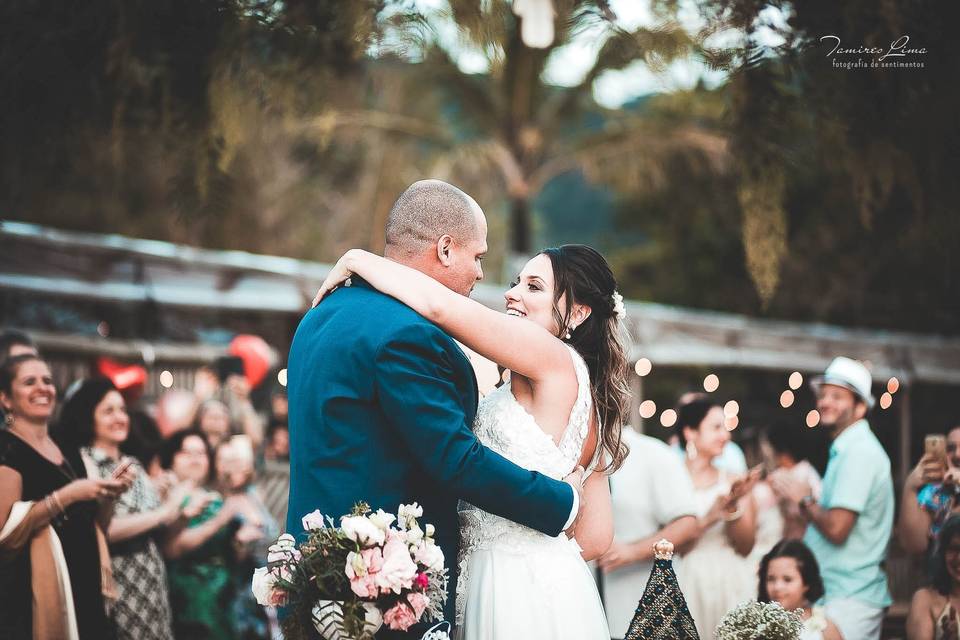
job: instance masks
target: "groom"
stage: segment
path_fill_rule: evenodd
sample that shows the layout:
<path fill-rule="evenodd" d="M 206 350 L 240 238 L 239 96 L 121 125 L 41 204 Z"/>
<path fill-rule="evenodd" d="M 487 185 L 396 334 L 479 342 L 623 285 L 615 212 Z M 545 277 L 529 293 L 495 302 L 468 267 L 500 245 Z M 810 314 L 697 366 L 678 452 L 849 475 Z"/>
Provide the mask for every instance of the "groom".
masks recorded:
<path fill-rule="evenodd" d="M 395 514 L 399 504 L 417 502 L 424 508 L 421 522 L 433 524 L 450 576 L 444 617 L 454 620 L 459 538 L 457 502 L 460 498 L 483 509 L 553 536 L 570 530 L 579 511 L 580 472 L 570 475 L 562 482 L 522 469 L 481 445 L 470 430 L 477 410 L 477 385 L 472 366 L 452 338 L 411 309 L 354 276 L 352 286 L 338 289 L 304 317 L 295 334 L 288 360 L 291 480 L 286 531 L 302 535 L 301 517 L 316 509 L 335 517 L 348 513 L 357 500 Z M 475 201 L 456 187 L 435 179 L 413 183 L 395 202 L 387 220 L 385 257 L 421 271 L 462 295 L 468 295 L 482 276 L 481 261 L 487 250 L 485 216 Z M 379 638 L 418 638 L 429 625 L 420 625 L 408 634 L 380 631 Z"/>

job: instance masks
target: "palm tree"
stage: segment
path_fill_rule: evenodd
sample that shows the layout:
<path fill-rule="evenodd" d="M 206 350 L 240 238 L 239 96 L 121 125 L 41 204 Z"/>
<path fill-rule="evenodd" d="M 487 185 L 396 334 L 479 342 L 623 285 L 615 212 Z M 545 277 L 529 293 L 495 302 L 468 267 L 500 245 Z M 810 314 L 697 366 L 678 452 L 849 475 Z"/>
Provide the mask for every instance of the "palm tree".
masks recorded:
<path fill-rule="evenodd" d="M 702 44 L 712 29 L 691 35 L 671 16 L 676 9 L 675 2 L 656 3 L 661 22 L 657 27 L 622 28 L 605 2 L 594 0 L 555 0 L 555 37 L 549 46 L 534 49 L 523 42 L 522 23 L 506 0 L 451 0 L 445 17 L 456 29 L 459 41 L 453 46 L 442 39 L 423 15 L 399 12 L 391 17 L 381 44 L 385 53 L 399 51 L 410 65 L 390 65 L 389 73 L 406 73 L 417 90 L 411 92 L 410 100 L 398 110 L 331 110 L 304 122 L 305 129 L 326 137 L 344 129 L 385 130 L 419 139 L 436 151 L 432 175 L 494 175 L 510 205 L 510 267 L 531 249 L 531 202 L 551 179 L 568 171 L 580 171 L 594 180 L 613 184 L 628 192 L 655 188 L 666 182 L 666 160 L 679 158 L 707 170 L 723 169 L 727 143 L 716 127 L 690 124 L 690 120 L 633 111 L 601 109 L 592 98 L 593 83 L 606 71 L 623 69 L 638 61 L 658 71 L 676 59 L 697 56 L 719 64 L 719 55 Z M 579 83 L 569 87 L 549 85 L 543 73 L 554 52 L 587 31 L 607 37 L 590 69 Z M 457 51 L 469 50 L 485 57 L 487 74 L 467 74 L 457 64 Z M 600 116 L 601 127 L 586 122 L 591 115 Z"/>

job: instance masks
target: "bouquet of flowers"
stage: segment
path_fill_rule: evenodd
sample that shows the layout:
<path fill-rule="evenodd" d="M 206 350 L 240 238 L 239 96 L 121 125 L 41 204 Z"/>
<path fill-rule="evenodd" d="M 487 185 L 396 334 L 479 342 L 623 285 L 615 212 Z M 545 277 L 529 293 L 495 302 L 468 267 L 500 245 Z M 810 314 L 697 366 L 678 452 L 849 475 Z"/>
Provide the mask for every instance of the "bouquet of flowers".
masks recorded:
<path fill-rule="evenodd" d="M 291 611 L 283 622 L 284 637 L 291 640 L 309 637 L 308 630 L 313 627 L 327 640 L 369 640 L 383 624 L 394 630 L 406 630 L 418 621 L 441 621 L 447 586 L 447 572 L 442 551 L 434 542 L 434 527 L 428 523 L 423 529 L 416 520 L 424 513 L 418 504 L 400 505 L 396 516 L 378 509 L 374 514 L 366 503 L 358 503 L 349 515 L 342 516 L 337 528 L 332 518 L 315 511 L 303 517 L 302 522 L 308 538 L 298 546 L 292 535 L 284 534 L 270 547 L 267 566 L 255 570 L 251 586 L 259 604 L 266 606 L 287 606 Z"/>
<path fill-rule="evenodd" d="M 778 603 L 768 602 L 745 602 L 730 611 L 724 616 L 716 630 L 716 640 L 798 640 L 803 626 L 800 616 L 795 612 L 785 610 Z"/>

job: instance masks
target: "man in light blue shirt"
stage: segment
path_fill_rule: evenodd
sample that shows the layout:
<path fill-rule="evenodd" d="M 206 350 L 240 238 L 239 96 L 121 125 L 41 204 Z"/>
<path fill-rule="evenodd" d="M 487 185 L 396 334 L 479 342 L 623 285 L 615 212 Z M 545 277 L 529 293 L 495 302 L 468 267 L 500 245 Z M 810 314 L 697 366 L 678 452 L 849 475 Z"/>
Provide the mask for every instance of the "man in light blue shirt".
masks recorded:
<path fill-rule="evenodd" d="M 871 393 L 871 375 L 861 363 L 841 356 L 833 361 L 823 376 L 813 381 L 822 426 L 829 429 L 833 439 L 819 504 L 804 484 L 785 478 L 776 487 L 779 493 L 797 501 L 809 523 L 803 540 L 816 556 L 825 586 L 825 607 L 827 615 L 837 626 L 846 640 L 879 640 L 884 612 L 891 600 L 883 567 L 894 519 L 894 492 L 889 458 L 864 417 L 875 402 Z"/>

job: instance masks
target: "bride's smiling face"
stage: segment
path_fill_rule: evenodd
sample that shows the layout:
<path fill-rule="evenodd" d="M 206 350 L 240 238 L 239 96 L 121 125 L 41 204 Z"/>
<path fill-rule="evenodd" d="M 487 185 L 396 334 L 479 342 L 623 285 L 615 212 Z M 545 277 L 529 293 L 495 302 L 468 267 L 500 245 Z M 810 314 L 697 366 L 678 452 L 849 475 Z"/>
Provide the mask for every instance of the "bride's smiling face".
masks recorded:
<path fill-rule="evenodd" d="M 504 294 L 507 314 L 527 319 L 536 323 L 555 335 L 559 335 L 559 326 L 554 316 L 554 306 L 555 284 L 552 264 L 548 256 L 541 254 L 529 260 L 510 289 Z M 565 308 L 565 297 L 561 297 L 559 304 L 562 314 Z"/>

